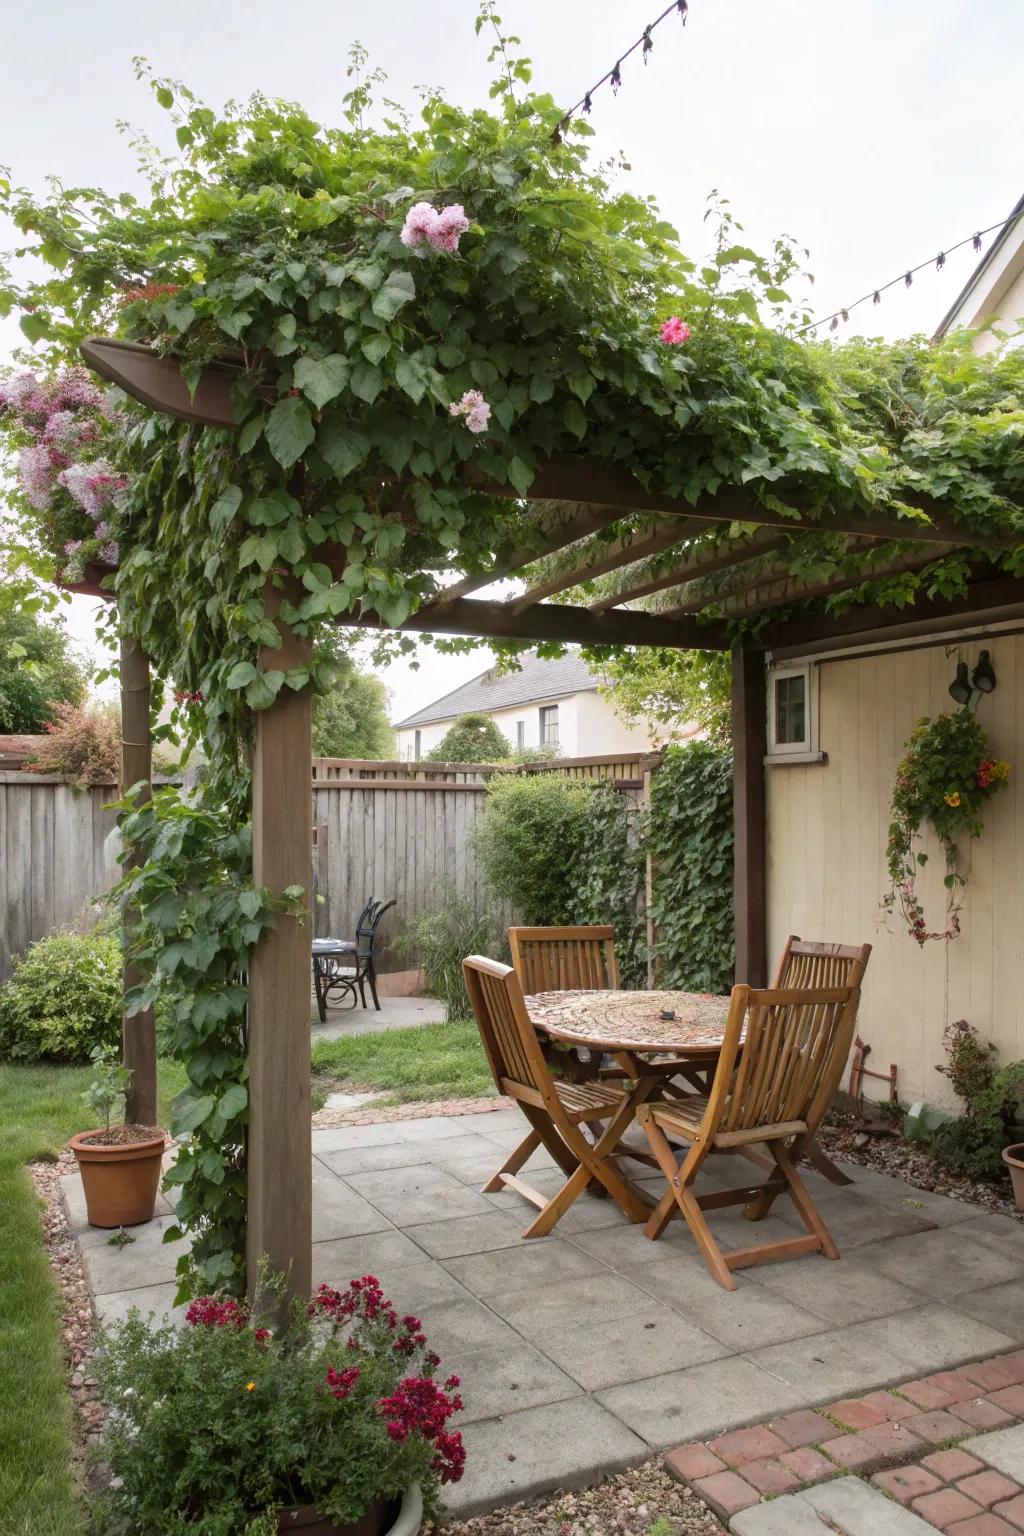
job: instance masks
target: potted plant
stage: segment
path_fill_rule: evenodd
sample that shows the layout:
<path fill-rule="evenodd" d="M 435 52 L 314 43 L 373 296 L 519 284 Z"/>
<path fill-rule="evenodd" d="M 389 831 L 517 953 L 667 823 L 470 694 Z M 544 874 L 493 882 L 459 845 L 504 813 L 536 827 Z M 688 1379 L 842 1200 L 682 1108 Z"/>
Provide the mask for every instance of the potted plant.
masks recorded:
<path fill-rule="evenodd" d="M 153 1218 L 166 1137 L 158 1128 L 133 1124 L 112 1124 L 124 1114 L 125 1095 L 131 1079 L 131 1071 L 121 1066 L 109 1048 L 97 1047 L 89 1054 L 95 1070 L 91 1084 L 81 1096 L 89 1108 L 103 1123 L 103 1127 L 75 1134 L 68 1143 L 77 1160 L 82 1178 L 89 1224 L 104 1228 L 125 1227 L 145 1223 Z"/>
<path fill-rule="evenodd" d="M 441 1485 L 461 1478 L 465 1458 L 460 1435 L 447 1426 L 461 1405 L 457 1376 L 441 1380 L 440 1357 L 430 1351 L 418 1317 L 397 1315 L 374 1276 L 353 1280 L 343 1293 L 322 1285 L 310 1303 L 295 1301 L 280 1328 L 260 1326 L 261 1298 L 252 1312 L 239 1301 L 207 1296 L 191 1302 L 182 1328 L 145 1321 L 136 1311 L 101 1335 L 95 1370 L 108 1411 L 97 1455 L 110 1474 L 108 1486 L 94 1497 L 95 1528 L 106 1536 L 169 1536 L 187 1530 L 201 1536 L 269 1536 L 294 1530 L 304 1536 L 417 1536 L 424 1515 L 438 1517 Z"/>

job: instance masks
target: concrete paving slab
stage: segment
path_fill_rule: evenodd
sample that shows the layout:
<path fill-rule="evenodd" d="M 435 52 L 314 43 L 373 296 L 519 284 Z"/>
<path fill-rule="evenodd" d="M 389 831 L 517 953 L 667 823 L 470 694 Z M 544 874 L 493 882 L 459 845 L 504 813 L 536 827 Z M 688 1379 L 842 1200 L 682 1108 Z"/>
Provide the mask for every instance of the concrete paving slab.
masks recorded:
<path fill-rule="evenodd" d="M 166 1283 L 145 1287 L 140 1287 L 97 1295 L 94 1299 L 95 1312 L 100 1323 L 106 1326 L 122 1321 L 134 1307 L 145 1318 L 152 1317 L 157 1324 L 169 1321 L 179 1325 L 184 1322 L 187 1305 L 175 1306 L 174 1301 L 177 1287 L 175 1283 Z"/>
<path fill-rule="evenodd" d="M 522 1242 L 522 1222 L 514 1213 L 492 1212 L 486 1214 L 418 1225 L 410 1230 L 414 1242 L 432 1257 L 443 1259 L 516 1247 Z M 543 1245 L 555 1239 L 532 1239 L 535 1244 Z"/>
<path fill-rule="evenodd" d="M 827 1326 L 825 1321 L 782 1296 L 763 1288 L 743 1275 L 736 1275 L 738 1291 L 729 1293 L 714 1280 L 701 1259 L 690 1255 L 640 1267 L 634 1273 L 634 1282 L 729 1348 L 732 1353 L 745 1352 L 759 1347 L 824 1331 Z"/>
<path fill-rule="evenodd" d="M 667 1307 L 648 1304 L 641 1312 L 622 1315 L 606 1325 L 593 1327 L 588 1315 L 568 1325 L 529 1331 L 534 1344 L 590 1393 L 719 1359 L 728 1354 L 729 1348 Z"/>
<path fill-rule="evenodd" d="M 862 1333 L 867 1324 L 822 1333 L 751 1351 L 748 1359 L 799 1392 L 801 1405 L 810 1405 L 842 1398 L 866 1387 L 882 1386 L 913 1373 L 904 1360 L 885 1344 Z"/>
<path fill-rule="evenodd" d="M 649 1453 L 647 1445 L 593 1399 L 584 1397 L 513 1413 L 467 1425 L 463 1435 L 467 1452 L 467 1472 L 462 1481 L 445 1491 L 449 1513 L 462 1518 L 499 1503 L 517 1500 L 556 1488 L 579 1486 L 606 1475 L 608 1469 L 640 1461 Z"/>
<path fill-rule="evenodd" d="M 911 1364 L 919 1374 L 924 1375 L 1012 1348 L 1017 1340 L 1008 1335 L 959 1311 L 959 1296 L 947 1305 L 932 1303 L 860 1324 L 853 1331 L 871 1349 L 878 1347 L 889 1350 Z"/>
<path fill-rule="evenodd" d="M 621 1276 L 605 1269 L 596 1273 L 546 1285 L 542 1290 L 520 1289 L 488 1295 L 487 1302 L 489 1307 L 528 1337 L 560 1327 L 568 1327 L 584 1318 L 592 1325 L 617 1323 L 623 1316 L 655 1308 L 658 1304 L 653 1297 Z"/>
<path fill-rule="evenodd" d="M 865 1197 L 851 1189 L 833 1192 L 830 1196 L 816 1201 L 820 1214 L 840 1251 L 846 1252 L 887 1239 L 906 1236 L 933 1229 L 934 1224 L 921 1212 Z M 790 1200 L 781 1197 L 772 1208 L 785 1222 L 802 1233 L 807 1231 Z"/>
<path fill-rule="evenodd" d="M 477 1193 L 443 1170 L 425 1160 L 420 1166 L 351 1175 L 346 1183 L 395 1225 L 406 1227 L 436 1221 L 439 1217 L 450 1218 L 486 1213 L 492 1208 L 487 1197 Z"/>
<path fill-rule="evenodd" d="M 973 1292 L 962 1293 L 956 1297 L 954 1302 L 956 1310 L 1010 1334 L 1018 1341 L 1024 1339 L 1024 1290 L 1019 1279 Z"/>
<path fill-rule="evenodd" d="M 319 1152 L 314 1142 L 314 1154 L 336 1174 L 346 1178 L 349 1174 L 376 1171 L 399 1167 L 421 1166 L 423 1162 L 422 1145 L 417 1141 L 396 1137 L 391 1142 Z M 484 1138 L 465 1133 L 446 1138 L 444 1142 L 445 1163 L 458 1159 L 489 1159 L 492 1170 L 496 1166 L 493 1146 Z"/>
<path fill-rule="evenodd" d="M 321 1025 L 314 1000 L 311 994 L 311 1031 L 313 1042 L 322 1039 L 328 1040 L 442 1022 L 446 1011 L 445 1004 L 437 999 L 421 997 L 394 997 L 380 996 L 381 1010 L 374 1009 L 368 987 L 366 990 L 368 1007 L 327 1008 L 327 1023 Z"/>
<path fill-rule="evenodd" d="M 651 1446 L 662 1449 L 693 1439 L 707 1438 L 722 1431 L 748 1424 L 752 1418 L 768 1416 L 806 1405 L 807 1400 L 801 1388 L 793 1386 L 743 1356 L 731 1356 L 680 1371 L 658 1375 L 599 1392 L 596 1399 Z"/>
<path fill-rule="evenodd" d="M 445 1371 L 459 1371 L 460 1361 L 468 1355 L 491 1347 L 513 1349 L 525 1341 L 516 1331 L 491 1311 L 487 1305 L 469 1296 L 463 1301 L 451 1301 L 424 1306 L 414 1293 L 410 1292 L 408 1299 L 410 1308 L 419 1307 L 430 1346 L 441 1354 Z M 395 1284 L 388 1284 L 396 1305 L 401 1306 L 398 1288 Z M 392 1279 L 398 1281 L 412 1271 L 402 1271 Z M 515 1407 L 514 1402 L 509 1402 L 510 1411 Z"/>
<path fill-rule="evenodd" d="M 115 1233 L 108 1233 L 108 1242 L 82 1247 L 81 1257 L 86 1279 L 94 1296 L 166 1283 L 173 1280 L 178 1256 L 188 1251 L 188 1242 L 184 1239 L 164 1244 L 163 1234 L 174 1222 L 174 1217 L 163 1215 L 142 1227 L 132 1229 L 132 1243 L 122 1246 L 110 1244 L 109 1239 Z"/>
<path fill-rule="evenodd" d="M 81 1247 L 105 1244 L 117 1230 L 89 1226 L 83 1186 L 78 1172 L 60 1177 L 60 1184 L 71 1232 Z M 158 1194 L 155 1209 L 155 1216 L 170 1216 L 174 1208 L 163 1194 Z M 130 1235 L 137 1236 L 149 1223 L 126 1229 Z"/>
<path fill-rule="evenodd" d="M 518 1411 L 581 1396 L 583 1388 L 537 1348 L 521 1340 L 491 1345 L 467 1354 L 458 1353 L 456 1369 L 461 1381 L 460 1392 L 464 1402 L 464 1409 L 458 1420 L 460 1427 L 477 1421 L 507 1414 L 511 1405 Z"/>
<path fill-rule="evenodd" d="M 899 1180 L 877 1175 L 877 1181 L 869 1183 L 858 1181 L 855 1187 L 857 1193 L 868 1198 L 873 1202 L 885 1204 L 891 1208 L 920 1217 L 935 1226 L 948 1226 L 962 1224 L 978 1212 L 977 1207 L 944 1195 L 915 1188 Z"/>
<path fill-rule="evenodd" d="M 882 1493 L 879 1489 L 855 1477 L 845 1477 L 744 1510 L 732 1518 L 729 1529 L 738 1536 L 822 1536 L 830 1530 L 838 1536 L 934 1536 L 935 1527 Z"/>
<path fill-rule="evenodd" d="M 961 1227 L 937 1229 L 872 1245 L 877 1255 L 875 1262 L 878 1270 L 934 1299 L 943 1299 L 965 1292 L 972 1292 L 1011 1280 L 1020 1273 L 1020 1263 L 1009 1254 L 982 1243 L 965 1241 Z"/>
<path fill-rule="evenodd" d="M 467 1289 L 481 1298 L 567 1283 L 571 1285 L 580 1277 L 607 1273 L 605 1266 L 574 1244 L 556 1236 L 540 1243 L 519 1241 L 519 1245 L 448 1259 L 445 1266 Z"/>
<path fill-rule="evenodd" d="M 383 1279 L 388 1278 L 398 1269 L 422 1265 L 425 1259 L 424 1251 L 408 1236 L 392 1226 L 381 1230 L 350 1237 L 314 1243 L 312 1251 L 313 1287 L 326 1283 L 342 1290 L 351 1279 L 371 1273 Z"/>
<path fill-rule="evenodd" d="M 989 1466 L 1020 1483 L 1024 1483 L 1024 1423 L 995 1431 L 964 1441 L 961 1448 L 969 1454 L 975 1456 Z"/>
<path fill-rule="evenodd" d="M 376 1145 L 383 1145 L 405 1140 L 400 1131 L 401 1122 L 382 1122 L 363 1125 L 350 1125 L 316 1128 L 312 1132 L 312 1149 L 314 1156 L 323 1157 L 325 1153 L 345 1149 L 360 1148 Z"/>
<path fill-rule="evenodd" d="M 1011 1217 L 992 1212 L 985 1212 L 973 1216 L 958 1229 L 961 1236 L 967 1240 L 980 1242 L 1008 1254 L 1020 1263 L 1024 1263 L 1024 1223 Z"/>
<path fill-rule="evenodd" d="M 315 1157 L 313 1163 L 313 1243 L 386 1229 L 391 1224 L 380 1212 Z"/>
<path fill-rule="evenodd" d="M 893 1314 L 921 1304 L 921 1295 L 912 1289 L 909 1275 L 905 1284 L 879 1272 L 869 1245 L 842 1255 L 838 1261 L 829 1261 L 816 1254 L 790 1262 L 762 1266 L 749 1274 L 758 1284 L 821 1318 L 833 1328 Z"/>
<path fill-rule="evenodd" d="M 489 1182 L 507 1158 L 507 1150 L 480 1139 L 484 1152 L 476 1155 L 449 1156 L 438 1153 L 433 1165 L 449 1173 L 470 1188 L 482 1193 L 483 1186 Z M 530 1159 L 519 1172 L 535 1187 L 541 1175 L 555 1172 L 555 1164 L 546 1152 L 540 1152 Z M 505 1198 L 501 1203 L 511 1209 L 516 1202 L 525 1212 L 530 1208 L 521 1196 L 505 1191 Z M 445 1149 L 456 1146 L 455 1141 L 444 1144 Z"/>

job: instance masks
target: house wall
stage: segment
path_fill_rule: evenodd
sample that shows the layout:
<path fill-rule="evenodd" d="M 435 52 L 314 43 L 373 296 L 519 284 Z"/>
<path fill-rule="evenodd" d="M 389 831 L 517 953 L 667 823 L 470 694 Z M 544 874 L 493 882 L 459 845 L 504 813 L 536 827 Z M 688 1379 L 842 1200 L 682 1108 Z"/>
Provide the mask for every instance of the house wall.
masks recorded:
<path fill-rule="evenodd" d="M 1012 338 L 1007 344 L 1012 347 L 1021 345 L 1024 340 L 1024 331 L 1019 336 L 1015 334 L 1024 319 L 1024 250 L 1018 256 L 1016 265 L 1020 268 L 1010 282 L 1005 292 L 1000 295 L 992 310 L 998 329 L 980 331 L 974 342 L 974 350 L 979 353 L 985 353 L 1001 345 L 1006 337 Z M 973 322 L 979 325 L 983 316 Z"/>
<path fill-rule="evenodd" d="M 819 665 L 820 743 L 828 764 L 767 768 L 769 954 L 778 955 L 787 935 L 874 946 L 865 981 L 857 1032 L 873 1048 L 868 1063 L 883 1071 L 898 1064 L 900 1099 L 952 1105 L 947 1083 L 934 1069 L 943 1061 L 942 1036 L 945 1021 L 966 1018 L 997 1046 L 1001 1063 L 1024 1056 L 1024 646 L 1022 636 L 986 640 L 998 678 L 996 691 L 981 701 L 979 715 L 996 755 L 1012 763 L 1009 785 L 988 805 L 983 836 L 969 848 L 970 880 L 957 940 L 916 946 L 894 915 L 886 921 L 879 905 L 886 887 L 885 857 L 891 789 L 905 743 L 919 719 L 954 707 L 947 691 L 960 655 L 973 667 L 981 647 L 975 641 L 947 654 L 945 647 L 823 663 Z M 933 835 L 926 834 L 922 847 L 934 857 L 917 884 L 931 929 L 946 926 L 941 861 Z"/>
<path fill-rule="evenodd" d="M 517 744 L 517 722 L 524 722 L 526 747 L 537 747 L 540 742 L 540 708 L 543 703 L 558 704 L 559 752 L 565 757 L 597 755 L 625 751 L 647 752 L 653 743 L 646 729 L 627 726 L 615 713 L 611 705 L 596 690 L 545 701 L 540 701 L 488 712 L 514 748 Z M 439 744 L 454 721 L 454 716 L 446 720 L 421 726 L 420 754 L 424 756 Z M 398 730 L 398 756 L 411 761 L 415 756 L 415 728 Z"/>

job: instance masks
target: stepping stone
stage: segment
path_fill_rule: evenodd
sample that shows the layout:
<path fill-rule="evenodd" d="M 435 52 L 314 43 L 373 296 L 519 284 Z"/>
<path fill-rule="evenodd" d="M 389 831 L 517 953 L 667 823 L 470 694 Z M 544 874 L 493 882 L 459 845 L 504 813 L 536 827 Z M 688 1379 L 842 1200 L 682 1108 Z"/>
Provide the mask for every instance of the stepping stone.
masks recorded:
<path fill-rule="evenodd" d="M 1020 1484 L 1024 1484 L 1024 1424 L 994 1431 L 965 1441 L 961 1449 Z"/>
<path fill-rule="evenodd" d="M 866 1483 L 851 1476 L 750 1508 L 733 1517 L 728 1528 L 736 1536 L 825 1536 L 829 1531 L 838 1536 L 934 1536 L 934 1527 Z"/>

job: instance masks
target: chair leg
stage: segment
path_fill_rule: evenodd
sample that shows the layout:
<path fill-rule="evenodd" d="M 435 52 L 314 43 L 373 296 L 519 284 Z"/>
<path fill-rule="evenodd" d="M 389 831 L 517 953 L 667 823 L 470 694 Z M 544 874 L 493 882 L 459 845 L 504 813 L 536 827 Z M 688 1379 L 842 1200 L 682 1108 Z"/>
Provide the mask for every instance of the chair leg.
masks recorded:
<path fill-rule="evenodd" d="M 314 983 L 319 1019 L 321 1024 L 326 1024 L 326 1006 L 319 963 L 315 957 L 313 963 L 313 971 Z"/>
<path fill-rule="evenodd" d="M 710 1272 L 723 1288 L 734 1292 L 737 1287 L 726 1262 L 690 1186 L 704 1158 L 702 1151 L 694 1146 L 690 1149 L 681 1167 L 677 1166 L 669 1143 L 660 1127 L 652 1119 L 646 1119 L 644 1125 L 650 1144 L 669 1183 L 668 1197 L 677 1204 L 691 1231 Z M 662 1209 L 666 1202 L 664 1196 L 645 1227 L 647 1237 L 656 1238 L 667 1222 L 671 1207 L 663 1214 Z"/>
<path fill-rule="evenodd" d="M 811 1137 L 803 1151 L 803 1155 L 815 1170 L 820 1173 L 830 1182 L 840 1186 L 847 1186 L 852 1185 L 854 1181 L 840 1169 L 822 1149 L 818 1143 L 816 1137 Z"/>
<path fill-rule="evenodd" d="M 835 1260 L 840 1257 L 838 1249 L 809 1192 L 800 1177 L 786 1148 L 780 1144 L 772 1144 L 770 1149 L 781 1172 L 784 1177 L 795 1206 L 808 1232 L 820 1241 L 822 1251 L 827 1258 Z"/>
<path fill-rule="evenodd" d="M 503 1174 L 515 1174 L 525 1164 L 541 1144 L 541 1139 L 537 1130 L 531 1130 L 523 1140 L 510 1155 L 497 1172 L 482 1186 L 481 1193 L 500 1192 L 504 1187 Z"/>
<path fill-rule="evenodd" d="M 380 1011 L 381 1007 L 376 989 L 375 970 L 371 962 L 366 974 L 369 981 L 374 1004 L 376 1011 Z"/>

